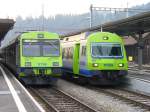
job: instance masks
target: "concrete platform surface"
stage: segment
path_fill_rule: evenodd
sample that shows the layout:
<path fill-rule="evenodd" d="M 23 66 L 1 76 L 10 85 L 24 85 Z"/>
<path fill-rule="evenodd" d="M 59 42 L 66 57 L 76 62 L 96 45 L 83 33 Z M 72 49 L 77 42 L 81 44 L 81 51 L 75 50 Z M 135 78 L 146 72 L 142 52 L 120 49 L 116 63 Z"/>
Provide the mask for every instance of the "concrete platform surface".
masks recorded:
<path fill-rule="evenodd" d="M 4 66 L 0 65 L 0 112 L 45 112 L 45 111 L 28 92 L 12 74 L 12 73 L 9 72 Z"/>

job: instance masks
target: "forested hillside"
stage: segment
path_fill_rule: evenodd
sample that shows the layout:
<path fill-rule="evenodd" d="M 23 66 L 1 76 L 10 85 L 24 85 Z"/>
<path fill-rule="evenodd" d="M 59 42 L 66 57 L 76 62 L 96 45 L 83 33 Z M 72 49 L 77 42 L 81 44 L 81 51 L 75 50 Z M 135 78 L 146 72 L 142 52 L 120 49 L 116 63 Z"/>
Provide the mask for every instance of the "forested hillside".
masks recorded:
<path fill-rule="evenodd" d="M 3 41 L 3 45 L 9 42 L 10 41 L 18 35 L 20 31 L 21 32 L 31 30 L 42 30 L 59 33 L 60 34 L 64 34 L 70 32 L 76 31 L 82 29 L 90 27 L 90 14 L 88 13 L 84 13 L 86 14 L 78 15 L 69 14 L 67 15 L 57 15 L 54 17 L 49 16 L 48 18 L 44 18 L 43 16 L 37 17 L 39 18 L 28 17 L 25 19 L 21 19 L 23 18 L 19 16 L 16 18 L 16 22 L 14 26 L 13 30 L 10 31 L 6 36 L 5 40 Z M 126 16 L 126 12 L 103 12 L 95 12 L 94 10 L 93 15 L 93 22 L 92 24 L 93 26 L 102 24 L 106 22 L 113 21 L 119 19 L 125 18 Z M 150 11 L 150 3 L 147 4 L 133 7 L 131 8 L 134 9 L 145 9 L 146 11 Z M 129 12 L 129 16 L 135 15 L 136 14 L 141 12 Z"/>

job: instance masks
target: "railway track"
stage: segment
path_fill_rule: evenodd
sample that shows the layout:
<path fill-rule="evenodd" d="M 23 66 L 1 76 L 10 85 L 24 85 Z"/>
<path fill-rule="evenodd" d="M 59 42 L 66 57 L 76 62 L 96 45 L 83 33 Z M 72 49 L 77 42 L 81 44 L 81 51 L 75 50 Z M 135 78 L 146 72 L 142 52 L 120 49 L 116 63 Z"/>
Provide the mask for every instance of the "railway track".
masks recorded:
<path fill-rule="evenodd" d="M 150 70 L 150 66 L 142 66 L 143 69 L 147 69 Z M 138 66 L 129 66 L 129 68 L 134 68 L 138 69 Z"/>
<path fill-rule="evenodd" d="M 92 88 L 93 91 L 93 89 L 97 91 L 98 89 L 98 92 L 103 92 L 105 94 L 111 95 L 113 97 L 117 98 L 121 100 L 123 100 L 131 104 L 135 104 L 133 105 L 140 107 L 142 109 L 146 109 L 146 110 L 150 111 L 150 96 L 142 94 L 143 93 L 131 91 L 126 89 L 122 89 L 116 88 L 118 89 L 114 88 L 116 89 L 108 89 L 104 88 L 106 89 L 96 88 Z"/>
<path fill-rule="evenodd" d="M 138 69 L 139 71 L 138 66 L 129 66 L 128 70 L 129 68 L 129 70 L 138 71 Z M 150 72 L 150 67 L 144 66 L 142 68 L 143 73 L 144 72 Z"/>
<path fill-rule="evenodd" d="M 62 91 L 55 88 L 30 88 L 30 90 L 39 97 L 45 102 L 47 106 L 46 107 L 50 109 L 47 111 L 58 112 L 98 112 L 87 105 L 85 104 L 84 104 L 78 100 L 67 94 Z"/>

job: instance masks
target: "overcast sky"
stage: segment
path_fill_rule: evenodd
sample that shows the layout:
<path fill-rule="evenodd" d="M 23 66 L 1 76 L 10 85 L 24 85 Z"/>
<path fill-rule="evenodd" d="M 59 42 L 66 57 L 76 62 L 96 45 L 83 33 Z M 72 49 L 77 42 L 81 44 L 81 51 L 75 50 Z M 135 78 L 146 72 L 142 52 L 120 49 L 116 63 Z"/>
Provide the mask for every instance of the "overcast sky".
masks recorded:
<path fill-rule="evenodd" d="M 42 3 L 44 7 L 44 16 L 48 17 L 50 16 L 54 16 L 58 14 L 81 14 L 89 11 L 90 4 L 93 4 L 94 6 L 107 7 L 127 7 L 127 1 L 129 7 L 137 5 L 144 4 L 150 2 L 150 0 L 0 0 L 0 18 L 7 18 L 7 17 L 15 19 L 15 17 L 20 16 L 21 16 L 24 18 L 28 16 L 37 17 L 41 15 L 42 11 Z"/>

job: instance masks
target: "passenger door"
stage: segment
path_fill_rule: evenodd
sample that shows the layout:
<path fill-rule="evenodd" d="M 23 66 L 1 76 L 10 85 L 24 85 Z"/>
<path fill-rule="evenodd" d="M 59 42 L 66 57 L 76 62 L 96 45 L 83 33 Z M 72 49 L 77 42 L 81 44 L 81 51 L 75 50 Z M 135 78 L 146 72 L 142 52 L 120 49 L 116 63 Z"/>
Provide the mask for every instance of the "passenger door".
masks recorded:
<path fill-rule="evenodd" d="M 79 62 L 80 58 L 79 60 L 80 56 L 80 53 L 79 55 L 80 51 L 80 44 L 79 43 L 75 44 L 75 45 L 73 59 L 73 73 L 75 74 L 79 74 Z"/>

